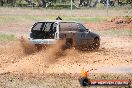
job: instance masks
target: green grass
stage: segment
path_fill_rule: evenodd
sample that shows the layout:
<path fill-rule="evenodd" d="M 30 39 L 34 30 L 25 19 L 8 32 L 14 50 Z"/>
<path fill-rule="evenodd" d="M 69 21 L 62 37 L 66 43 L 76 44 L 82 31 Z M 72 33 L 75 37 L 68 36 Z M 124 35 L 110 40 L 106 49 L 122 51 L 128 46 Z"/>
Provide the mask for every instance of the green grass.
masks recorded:
<path fill-rule="evenodd" d="M 14 36 L 16 35 L 10 34 L 0 34 L 0 41 L 14 41 L 18 39 Z"/>
<path fill-rule="evenodd" d="M 93 22 L 94 23 L 106 21 L 106 17 L 68 17 L 66 18 L 64 17 L 65 20 L 72 20 L 82 22 Z"/>
<path fill-rule="evenodd" d="M 110 29 L 112 30 L 108 30 L 100 31 L 102 30 L 97 31 L 99 30 L 93 30 L 96 32 L 101 35 L 112 36 L 132 36 L 132 30 L 128 29 L 130 30 L 124 29 L 125 30 L 121 29 L 123 30 L 119 29 L 121 30 L 114 29 Z"/>
<path fill-rule="evenodd" d="M 112 30 L 108 31 L 110 35 L 118 36 L 122 35 L 123 36 L 132 36 L 132 30 Z"/>
<path fill-rule="evenodd" d="M 45 19 L 53 20 L 57 17 L 53 16 L 45 16 L 47 17 L 43 16 L 39 16 L 27 15 L 9 15 L 5 16 L 0 16 L 0 24 L 15 23 L 29 23 L 38 21 L 47 20 Z M 93 23 L 99 22 L 106 21 L 106 17 L 72 17 L 62 16 L 62 19 L 69 21 L 73 21 L 86 22 L 95 22 Z"/>
<path fill-rule="evenodd" d="M 26 16 L 45 17 L 45 18 L 50 17 L 58 17 L 56 16 L 70 17 L 93 17 L 91 18 L 96 17 L 107 17 L 106 10 L 106 8 L 102 9 L 90 8 L 92 9 L 85 8 L 87 9 L 81 8 L 83 9 L 73 9 L 72 11 L 69 9 L 52 9 L 52 7 L 50 8 L 30 8 L 22 7 L 24 8 L 14 7 L 0 7 L 0 16 L 21 16 L 25 15 Z M 129 9 L 119 9 L 117 14 L 117 10 L 115 9 L 109 9 L 109 16 L 123 16 L 127 13 Z M 98 8 L 101 8 L 99 5 Z"/>
<path fill-rule="evenodd" d="M 36 18 L 33 16 L 23 15 L 21 16 L 17 15 L 11 16 L 13 15 L 9 16 L 0 16 L 0 24 L 14 23 L 19 23 L 30 22 L 34 20 Z"/>

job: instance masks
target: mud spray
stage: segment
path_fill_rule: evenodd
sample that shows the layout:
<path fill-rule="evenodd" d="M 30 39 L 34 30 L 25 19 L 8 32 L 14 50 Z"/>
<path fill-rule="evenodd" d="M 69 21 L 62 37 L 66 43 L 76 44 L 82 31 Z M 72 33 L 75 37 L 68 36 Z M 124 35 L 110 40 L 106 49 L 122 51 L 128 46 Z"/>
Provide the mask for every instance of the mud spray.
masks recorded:
<path fill-rule="evenodd" d="M 19 74 L 34 74 L 39 75 L 37 74 L 56 73 L 74 73 L 79 72 L 82 68 L 83 67 L 93 68 L 93 69 L 99 66 L 102 67 L 118 66 L 123 66 L 125 63 L 125 66 L 131 66 L 131 43 L 132 41 L 129 40 L 128 43 L 126 39 L 122 40 L 122 38 L 115 39 L 115 38 L 111 40 L 106 38 L 107 39 L 103 42 L 107 41 L 106 44 L 102 45 L 106 48 L 101 48 L 97 51 L 91 52 L 81 52 L 74 49 L 70 49 L 63 51 L 62 48 L 64 42 L 59 42 L 55 45 L 47 47 L 46 50 L 37 51 L 34 49 L 34 45 L 30 44 L 28 41 L 22 42 L 17 42 L 19 41 L 4 43 L 5 45 L 0 47 L 0 73 L 7 73 L 9 72 Z M 122 41 L 123 49 L 121 45 L 120 47 L 119 45 Z M 25 53 L 25 47 L 27 50 Z M 128 44 L 125 43 L 127 42 Z M 28 53 L 26 53 L 27 52 L 28 50 Z M 124 57 L 126 58 L 121 58 Z M 127 58 L 126 56 L 127 54 Z"/>
<path fill-rule="evenodd" d="M 38 51 L 35 46 L 28 41 L 23 38 L 23 39 L 19 41 L 21 42 L 14 44 L 15 48 L 11 47 L 13 48 L 10 47 L 6 49 L 7 52 L 2 55 L 5 56 L 5 54 L 9 57 L 18 59 L 16 61 L 13 59 L 11 60 L 14 62 L 9 62 L 10 63 L 5 66 L 1 66 L 3 67 L 0 69 L 0 73 L 7 73 L 12 72 L 10 73 L 15 73 L 22 74 L 20 73 L 27 74 L 31 73 L 34 74 L 44 74 L 47 68 L 49 68 L 50 65 L 56 63 L 60 57 L 62 57 L 66 55 L 68 53 L 62 49 L 64 45 L 64 41 L 58 41 L 57 44 L 46 47 L 46 49 L 42 49 L 41 51 Z M 7 55 L 7 53 L 12 53 L 9 55 Z M 3 64 L 5 64 L 4 61 Z M 7 58 L 6 56 L 5 58 Z M 8 60 L 6 61 L 8 62 Z M 2 65 L 2 63 L 0 64 Z"/>

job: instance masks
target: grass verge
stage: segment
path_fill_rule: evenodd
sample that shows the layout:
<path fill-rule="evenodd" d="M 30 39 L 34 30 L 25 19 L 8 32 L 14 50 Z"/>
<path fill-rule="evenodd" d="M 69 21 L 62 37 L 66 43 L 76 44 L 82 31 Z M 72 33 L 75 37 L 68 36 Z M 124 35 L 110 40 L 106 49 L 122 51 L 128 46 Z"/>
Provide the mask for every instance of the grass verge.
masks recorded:
<path fill-rule="evenodd" d="M 14 36 L 16 35 L 10 34 L 0 34 L 0 41 L 14 41 L 18 39 Z"/>
<path fill-rule="evenodd" d="M 101 35 L 110 36 L 132 36 L 132 30 L 129 29 L 128 31 L 127 29 L 125 30 L 121 29 L 123 30 L 112 29 L 110 30 L 101 30 L 97 31 L 99 30 L 94 30 L 95 32 Z"/>
<path fill-rule="evenodd" d="M 15 23 L 28 23 L 45 20 L 54 20 L 57 18 L 54 16 L 40 16 L 26 15 L 8 15 L 6 16 L 0 16 L 0 24 Z M 62 18 L 63 20 L 72 21 L 87 22 L 94 22 L 94 23 L 106 21 L 108 19 L 105 17 L 72 17 L 62 16 Z"/>

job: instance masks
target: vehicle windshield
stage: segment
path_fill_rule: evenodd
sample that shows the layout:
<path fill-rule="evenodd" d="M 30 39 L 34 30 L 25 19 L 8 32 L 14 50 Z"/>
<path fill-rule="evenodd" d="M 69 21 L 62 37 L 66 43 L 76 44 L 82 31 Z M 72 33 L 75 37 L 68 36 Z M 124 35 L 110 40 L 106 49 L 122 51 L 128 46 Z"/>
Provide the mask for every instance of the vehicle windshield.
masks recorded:
<path fill-rule="evenodd" d="M 80 32 L 84 32 L 88 30 L 81 24 L 79 23 L 77 24 Z"/>
<path fill-rule="evenodd" d="M 53 39 L 55 37 L 56 27 L 57 26 L 56 23 L 52 22 L 37 22 L 39 23 L 35 23 L 33 27 L 32 26 L 31 35 L 30 36 L 35 39 Z"/>

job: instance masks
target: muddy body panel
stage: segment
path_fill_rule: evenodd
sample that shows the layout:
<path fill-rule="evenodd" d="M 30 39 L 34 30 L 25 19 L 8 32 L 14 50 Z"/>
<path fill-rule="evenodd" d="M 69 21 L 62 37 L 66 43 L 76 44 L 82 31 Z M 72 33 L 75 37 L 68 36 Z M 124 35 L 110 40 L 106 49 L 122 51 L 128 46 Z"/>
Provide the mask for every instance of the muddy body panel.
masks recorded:
<path fill-rule="evenodd" d="M 29 40 L 34 44 L 56 44 L 56 41 L 59 40 L 63 40 L 65 39 L 67 44 L 74 47 L 79 46 L 89 46 L 93 44 L 95 39 L 98 38 L 98 39 L 100 43 L 100 36 L 98 34 L 91 32 L 87 29 L 81 24 L 76 22 L 67 22 L 55 20 L 55 21 L 38 22 L 34 24 L 34 26 L 32 27 Z"/>

